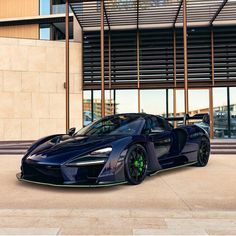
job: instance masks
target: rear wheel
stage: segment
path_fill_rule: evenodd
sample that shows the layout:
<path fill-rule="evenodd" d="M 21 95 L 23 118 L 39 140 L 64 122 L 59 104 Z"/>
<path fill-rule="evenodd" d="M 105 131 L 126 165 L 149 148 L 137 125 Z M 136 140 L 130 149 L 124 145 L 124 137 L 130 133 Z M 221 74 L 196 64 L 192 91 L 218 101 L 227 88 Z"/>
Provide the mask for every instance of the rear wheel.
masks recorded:
<path fill-rule="evenodd" d="M 131 146 L 128 151 L 125 160 L 125 167 L 126 177 L 129 183 L 135 185 L 139 184 L 145 179 L 147 171 L 148 162 L 147 157 L 147 153 L 145 149 L 142 145 L 138 144 L 134 144 L 136 145 Z"/>
<path fill-rule="evenodd" d="M 199 148 L 197 161 L 196 166 L 201 167 L 203 167 L 207 165 L 209 159 L 210 153 L 210 142 L 208 138 L 204 137 L 201 140 L 201 142 Z"/>

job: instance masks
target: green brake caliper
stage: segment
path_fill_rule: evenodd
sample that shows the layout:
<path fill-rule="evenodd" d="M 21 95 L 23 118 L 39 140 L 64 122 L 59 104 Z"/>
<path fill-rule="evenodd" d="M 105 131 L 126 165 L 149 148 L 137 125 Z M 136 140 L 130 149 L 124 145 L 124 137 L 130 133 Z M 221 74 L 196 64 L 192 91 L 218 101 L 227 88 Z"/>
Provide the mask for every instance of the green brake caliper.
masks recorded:
<path fill-rule="evenodd" d="M 143 155 L 138 155 L 138 160 L 135 161 L 135 167 L 139 168 L 138 169 L 138 175 L 141 175 L 144 167 L 144 159 Z"/>

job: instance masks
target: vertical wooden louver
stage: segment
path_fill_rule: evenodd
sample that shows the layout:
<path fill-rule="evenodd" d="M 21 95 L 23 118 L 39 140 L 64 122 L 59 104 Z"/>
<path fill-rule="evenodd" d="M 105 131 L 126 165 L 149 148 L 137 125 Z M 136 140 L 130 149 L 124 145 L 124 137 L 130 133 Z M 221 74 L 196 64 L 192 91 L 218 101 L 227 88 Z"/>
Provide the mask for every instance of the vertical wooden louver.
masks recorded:
<path fill-rule="evenodd" d="M 157 88 L 174 87 L 174 68 L 173 45 L 173 29 L 142 29 L 140 32 L 140 80 L 141 88 Z M 112 76 L 112 82 L 115 88 L 134 88 L 137 83 L 137 68 L 136 45 L 136 30 L 120 30 L 118 31 L 111 31 L 111 40 L 112 48 L 111 52 Z M 203 83 L 205 87 L 212 87 L 211 40 L 211 29 L 207 27 L 195 27 L 193 28 L 188 28 L 188 79 L 191 87 L 201 87 Z M 215 76 L 216 86 L 219 86 L 216 81 L 223 81 L 226 79 L 236 82 L 236 27 L 214 27 L 214 45 Z M 101 82 L 100 77 L 100 60 L 99 37 L 99 32 L 91 31 L 89 32 L 84 32 L 84 84 L 85 88 L 97 85 L 98 89 Z M 177 87 L 183 86 L 184 76 L 183 36 L 182 28 L 176 29 L 176 71 Z M 106 31 L 105 36 L 105 80 L 107 85 L 109 80 L 108 57 L 108 34 Z"/>

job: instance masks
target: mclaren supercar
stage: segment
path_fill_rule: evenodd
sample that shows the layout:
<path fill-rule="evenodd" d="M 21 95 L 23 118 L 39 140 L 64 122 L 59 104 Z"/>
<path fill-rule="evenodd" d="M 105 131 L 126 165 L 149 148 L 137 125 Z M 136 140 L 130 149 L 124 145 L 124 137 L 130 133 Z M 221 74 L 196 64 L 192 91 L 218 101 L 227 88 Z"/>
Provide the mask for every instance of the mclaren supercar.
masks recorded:
<path fill-rule="evenodd" d="M 76 132 L 74 128 L 70 129 L 67 134 L 58 134 L 49 136 L 36 141 L 28 150 L 22 159 L 21 172 L 17 174 L 17 178 L 22 181 L 55 186 L 78 187 L 105 186 L 127 183 L 135 185 L 141 183 L 145 178 L 161 171 L 183 166 L 192 165 L 200 167 L 206 166 L 208 162 L 210 151 L 210 142 L 207 127 L 209 122 L 209 118 L 208 114 L 202 114 L 191 117 L 187 115 L 180 117 L 168 119 L 164 117 L 140 113 L 120 114 L 105 117 L 87 126 Z M 197 124 L 190 121 L 192 120 L 199 120 L 203 120 Z M 178 123 L 178 127 L 174 128 L 173 122 Z M 181 120 L 183 124 L 179 124 Z"/>

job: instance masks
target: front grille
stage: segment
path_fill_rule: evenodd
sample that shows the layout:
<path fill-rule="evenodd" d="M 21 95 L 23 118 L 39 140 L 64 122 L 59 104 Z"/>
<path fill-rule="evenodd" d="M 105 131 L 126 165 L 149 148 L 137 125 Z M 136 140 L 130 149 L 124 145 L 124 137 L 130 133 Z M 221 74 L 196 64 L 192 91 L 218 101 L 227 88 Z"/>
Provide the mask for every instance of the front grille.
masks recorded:
<path fill-rule="evenodd" d="M 40 165 L 37 164 L 37 165 L 25 163 L 23 163 L 22 166 L 23 177 L 32 181 L 42 182 L 56 184 L 63 184 L 64 180 L 62 175 L 60 166 Z"/>

